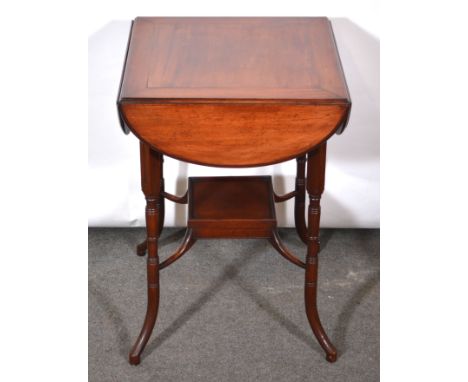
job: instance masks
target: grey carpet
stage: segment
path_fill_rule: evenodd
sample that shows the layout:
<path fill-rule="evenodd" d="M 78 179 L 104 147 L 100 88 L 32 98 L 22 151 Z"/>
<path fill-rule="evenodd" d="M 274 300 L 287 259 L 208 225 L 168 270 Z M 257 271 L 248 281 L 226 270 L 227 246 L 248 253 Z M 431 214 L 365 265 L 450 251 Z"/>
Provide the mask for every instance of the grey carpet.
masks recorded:
<path fill-rule="evenodd" d="M 161 298 L 157 323 L 138 367 L 127 363 L 128 351 L 139 332 L 144 317 L 146 302 L 146 260 L 135 255 L 135 247 L 144 237 L 144 229 L 89 229 L 89 382 L 119 381 L 288 381 L 379 381 L 379 230 L 322 230 L 319 275 L 319 311 L 325 328 L 340 353 L 338 360 L 334 365 L 327 362 L 309 327 L 304 310 L 303 295 L 303 270 L 286 261 L 264 240 L 201 240 L 180 260 L 161 272 Z M 165 229 L 160 242 L 160 258 L 164 259 L 176 248 L 184 233 L 182 229 Z M 292 229 L 281 229 L 280 234 L 290 249 L 303 258 L 305 247 Z"/>

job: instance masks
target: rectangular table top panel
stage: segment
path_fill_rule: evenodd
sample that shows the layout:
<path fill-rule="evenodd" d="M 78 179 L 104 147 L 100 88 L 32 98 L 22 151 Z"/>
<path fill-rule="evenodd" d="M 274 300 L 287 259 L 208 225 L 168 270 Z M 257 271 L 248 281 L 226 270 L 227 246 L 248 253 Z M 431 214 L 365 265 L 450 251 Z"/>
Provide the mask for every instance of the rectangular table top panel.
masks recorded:
<path fill-rule="evenodd" d="M 287 103 L 295 102 L 326 103 L 349 103 L 349 97 L 330 23 L 326 18 L 188 18 L 138 17 L 133 24 L 119 100 L 134 100 L 162 102 L 170 100 L 186 101 L 255 100 L 262 102 L 283 100 Z"/>

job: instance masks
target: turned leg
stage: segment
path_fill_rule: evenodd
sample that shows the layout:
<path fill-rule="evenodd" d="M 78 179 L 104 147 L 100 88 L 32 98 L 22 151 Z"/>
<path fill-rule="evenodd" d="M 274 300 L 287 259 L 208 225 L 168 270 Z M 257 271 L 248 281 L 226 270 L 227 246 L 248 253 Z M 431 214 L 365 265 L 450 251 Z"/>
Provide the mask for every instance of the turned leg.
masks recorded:
<path fill-rule="evenodd" d="M 301 240 L 307 245 L 307 228 L 305 218 L 305 171 L 306 157 L 302 156 L 297 158 L 297 167 L 296 178 L 295 191 L 296 191 L 294 208 L 295 224 L 296 230 Z"/>
<path fill-rule="evenodd" d="M 163 173 L 163 157 L 161 154 L 160 166 L 161 182 L 161 187 L 159 209 L 159 223 L 158 227 L 159 231 L 159 236 L 163 229 L 165 214 L 165 208 L 164 185 L 164 178 L 162 177 Z M 147 251 L 147 243 L 146 239 L 137 246 L 136 252 L 138 256 L 144 256 Z"/>
<path fill-rule="evenodd" d="M 320 207 L 320 199 L 323 192 L 325 175 L 326 149 L 326 142 L 315 150 L 308 154 L 307 165 L 307 189 L 309 196 L 308 223 L 307 249 L 305 279 L 305 304 L 307 317 L 314 334 L 321 346 L 326 351 L 326 359 L 330 362 L 336 361 L 337 353 L 335 348 L 328 338 L 321 324 L 317 308 L 317 287 L 318 265 L 319 239 Z"/>
<path fill-rule="evenodd" d="M 140 146 L 142 189 L 146 198 L 146 220 L 147 238 L 146 240 L 148 253 L 147 262 L 147 310 L 143 326 L 139 335 L 129 355 L 129 360 L 131 364 L 136 365 L 140 363 L 140 356 L 150 337 L 156 321 L 159 303 L 159 264 L 158 251 L 159 221 L 161 186 L 161 155 L 153 150 L 141 141 Z"/>

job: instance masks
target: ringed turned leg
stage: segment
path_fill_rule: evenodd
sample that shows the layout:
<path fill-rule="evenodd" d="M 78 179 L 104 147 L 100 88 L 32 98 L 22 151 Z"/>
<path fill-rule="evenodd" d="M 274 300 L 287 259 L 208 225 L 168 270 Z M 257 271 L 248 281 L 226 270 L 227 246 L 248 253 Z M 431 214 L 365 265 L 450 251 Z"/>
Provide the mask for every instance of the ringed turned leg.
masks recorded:
<path fill-rule="evenodd" d="M 309 196 L 308 223 L 307 249 L 305 279 L 305 305 L 307 317 L 313 332 L 319 343 L 326 353 L 326 359 L 330 362 L 335 362 L 337 358 L 337 351 L 326 334 L 321 324 L 317 308 L 317 288 L 318 266 L 319 238 L 320 208 L 320 199 L 323 192 L 325 175 L 326 149 L 326 142 L 308 154 L 307 167 L 307 189 Z"/>
<path fill-rule="evenodd" d="M 165 208 L 164 185 L 164 178 L 162 177 L 163 173 L 163 158 L 161 154 L 160 168 L 161 180 L 160 202 L 159 207 L 159 226 L 158 224 L 159 232 L 159 236 L 161 233 L 163 228 L 164 222 L 165 212 Z M 147 240 L 145 239 L 144 241 L 137 245 L 136 252 L 138 256 L 143 256 L 146 254 L 147 250 Z"/>
<path fill-rule="evenodd" d="M 146 198 L 146 220 L 147 238 L 146 240 L 148 253 L 147 262 L 147 310 L 143 326 L 137 339 L 129 354 L 129 362 L 134 365 L 140 364 L 140 356 L 150 337 L 156 321 L 159 304 L 159 266 L 158 249 L 159 227 L 160 193 L 161 195 L 161 155 L 153 150 L 141 141 L 140 146 L 142 185 L 142 189 Z"/>
<path fill-rule="evenodd" d="M 297 158 L 297 164 L 296 181 L 295 188 L 296 192 L 294 209 L 295 223 L 296 230 L 301 240 L 307 245 L 307 228 L 305 218 L 305 173 L 306 157 L 302 156 Z"/>

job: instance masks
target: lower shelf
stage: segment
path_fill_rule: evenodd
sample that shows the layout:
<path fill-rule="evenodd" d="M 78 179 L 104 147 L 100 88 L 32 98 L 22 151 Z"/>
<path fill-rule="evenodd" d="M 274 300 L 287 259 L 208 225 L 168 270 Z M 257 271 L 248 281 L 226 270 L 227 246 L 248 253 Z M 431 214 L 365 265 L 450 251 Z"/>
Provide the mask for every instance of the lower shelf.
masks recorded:
<path fill-rule="evenodd" d="M 239 177 L 189 177 L 188 200 L 189 209 L 188 228 L 192 229 L 195 237 L 200 238 L 271 238 L 272 230 L 276 228 L 277 224 L 275 212 L 272 180 L 270 176 L 241 176 Z"/>

